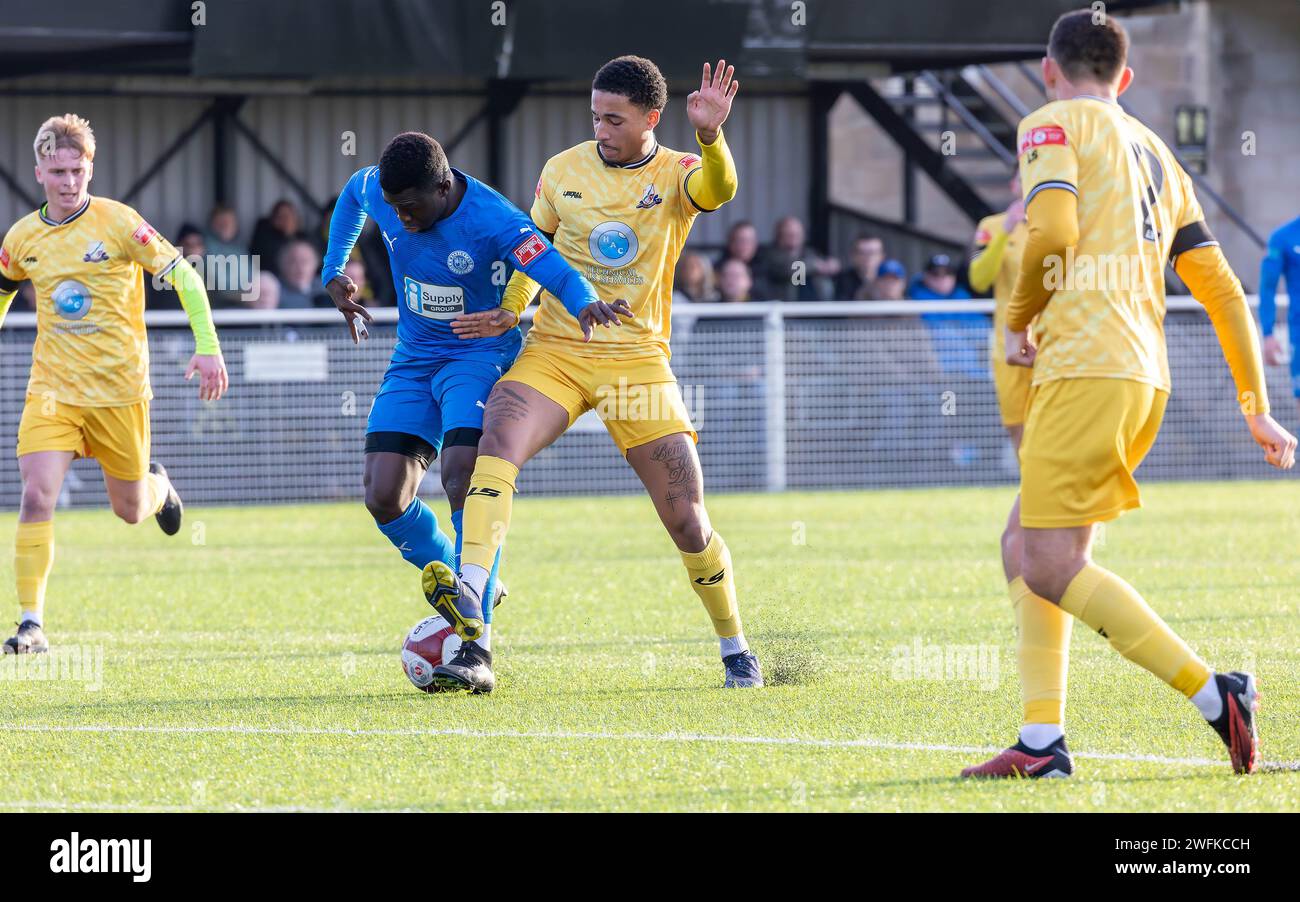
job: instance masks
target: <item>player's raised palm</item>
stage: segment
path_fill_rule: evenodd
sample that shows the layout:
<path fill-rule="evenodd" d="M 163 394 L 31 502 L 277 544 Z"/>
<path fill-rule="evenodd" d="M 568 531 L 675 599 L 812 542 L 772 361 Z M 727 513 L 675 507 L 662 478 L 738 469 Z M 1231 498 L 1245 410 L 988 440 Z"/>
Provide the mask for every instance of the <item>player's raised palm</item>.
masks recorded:
<path fill-rule="evenodd" d="M 690 94 L 687 101 L 687 113 L 689 120 L 706 144 L 711 144 L 730 112 L 733 100 L 739 88 L 739 81 L 733 80 L 734 66 L 729 66 L 721 58 L 713 70 L 707 61 L 704 65 L 700 89 Z"/>

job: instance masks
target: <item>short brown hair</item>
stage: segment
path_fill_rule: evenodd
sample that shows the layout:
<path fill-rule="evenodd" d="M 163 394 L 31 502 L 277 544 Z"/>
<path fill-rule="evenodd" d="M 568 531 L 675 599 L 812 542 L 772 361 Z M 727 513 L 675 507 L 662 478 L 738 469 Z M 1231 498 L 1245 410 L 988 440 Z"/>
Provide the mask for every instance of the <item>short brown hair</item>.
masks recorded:
<path fill-rule="evenodd" d="M 1126 31 L 1113 16 L 1087 9 L 1066 12 L 1057 19 L 1050 33 L 1048 44 L 1048 55 L 1057 62 L 1066 78 L 1072 81 L 1092 78 L 1107 82 L 1116 80 L 1126 64 L 1129 41 Z"/>
<path fill-rule="evenodd" d="M 86 160 L 93 161 L 96 147 L 94 134 L 89 121 L 73 113 L 67 113 L 60 116 L 49 117 L 39 128 L 33 147 L 38 163 L 43 156 L 53 156 L 58 148 L 67 148 L 75 150 Z"/>

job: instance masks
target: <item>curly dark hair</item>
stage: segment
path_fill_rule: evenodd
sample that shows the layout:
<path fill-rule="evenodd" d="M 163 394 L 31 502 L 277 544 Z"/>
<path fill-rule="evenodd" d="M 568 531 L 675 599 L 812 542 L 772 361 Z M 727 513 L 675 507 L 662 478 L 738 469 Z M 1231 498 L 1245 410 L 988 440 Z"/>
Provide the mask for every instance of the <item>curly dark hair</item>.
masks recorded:
<path fill-rule="evenodd" d="M 404 132 L 392 138 L 383 151 L 379 164 L 381 189 L 388 194 L 396 194 L 411 188 L 429 190 L 450 178 L 450 166 L 441 144 L 427 134 L 416 132 Z"/>
<path fill-rule="evenodd" d="M 1129 41 L 1125 28 L 1113 17 L 1107 14 L 1098 22 L 1094 22 L 1095 14 L 1090 8 L 1065 13 L 1057 19 L 1050 33 L 1048 44 L 1048 55 L 1057 62 L 1066 78 L 1072 81 L 1090 78 L 1109 83 L 1117 78 L 1126 63 Z"/>
<path fill-rule="evenodd" d="M 611 60 L 599 69 L 592 82 L 592 89 L 625 96 L 635 105 L 646 111 L 653 109 L 663 111 L 668 101 L 667 84 L 658 67 L 650 60 L 634 55 L 624 55 Z"/>

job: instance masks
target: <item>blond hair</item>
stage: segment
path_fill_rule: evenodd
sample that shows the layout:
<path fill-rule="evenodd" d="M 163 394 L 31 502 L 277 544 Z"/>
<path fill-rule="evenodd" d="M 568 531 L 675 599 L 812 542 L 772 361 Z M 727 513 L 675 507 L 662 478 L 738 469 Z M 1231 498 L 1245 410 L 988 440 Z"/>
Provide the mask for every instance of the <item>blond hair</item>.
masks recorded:
<path fill-rule="evenodd" d="M 43 156 L 53 156 L 59 148 L 68 148 L 76 151 L 86 160 L 93 161 L 96 147 L 94 134 L 88 121 L 72 112 L 59 116 L 50 117 L 39 128 L 33 147 L 38 163 Z"/>

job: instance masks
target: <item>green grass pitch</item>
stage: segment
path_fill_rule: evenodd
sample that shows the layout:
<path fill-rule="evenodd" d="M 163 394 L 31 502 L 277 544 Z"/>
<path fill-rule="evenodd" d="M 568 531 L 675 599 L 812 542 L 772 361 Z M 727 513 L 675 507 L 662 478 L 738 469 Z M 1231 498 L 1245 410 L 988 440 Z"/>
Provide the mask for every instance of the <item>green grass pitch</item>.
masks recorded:
<path fill-rule="evenodd" d="M 1079 625 L 1074 632 L 1067 731 L 1076 759 L 1076 777 L 1060 781 L 969 783 L 954 774 L 1015 738 L 1019 712 L 1012 619 L 996 553 L 1010 489 L 713 496 L 710 512 L 734 553 L 746 630 L 773 684 L 760 691 L 724 691 L 716 644 L 675 552 L 644 497 L 518 500 L 505 571 L 512 595 L 498 613 L 494 639 L 499 685 L 492 697 L 424 695 L 406 683 L 397 654 L 404 632 L 430 612 L 418 590 L 418 576 L 377 533 L 361 505 L 190 509 L 182 535 L 167 540 L 150 524 L 127 528 L 105 511 L 60 513 L 46 624 L 55 647 L 83 649 L 83 668 L 49 680 L 0 660 L 0 810 L 967 810 L 1295 810 L 1300 808 L 1300 773 L 1285 769 L 1236 778 L 1217 738 L 1187 702 Z M 1131 581 L 1213 667 L 1252 667 L 1261 679 L 1263 757 L 1283 765 L 1300 760 L 1300 485 L 1276 483 L 1148 485 L 1145 509 L 1106 526 L 1096 558 Z M 10 547 L 15 517 L 0 524 L 0 547 Z M 11 563 L 0 576 L 13 611 Z"/>

